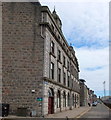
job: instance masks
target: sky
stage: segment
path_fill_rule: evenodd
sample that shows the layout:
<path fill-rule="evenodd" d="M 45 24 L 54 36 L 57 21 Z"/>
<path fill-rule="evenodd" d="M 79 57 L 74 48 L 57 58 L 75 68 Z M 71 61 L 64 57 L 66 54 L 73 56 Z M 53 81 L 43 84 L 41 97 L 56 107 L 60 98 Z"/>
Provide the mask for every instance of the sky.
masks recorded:
<path fill-rule="evenodd" d="M 85 79 L 86 80 L 86 84 L 90 89 L 94 90 L 98 97 L 99 96 L 104 96 L 104 91 L 103 82 L 105 81 L 106 96 L 107 95 L 109 95 L 109 45 L 109 1 L 107 0 L 69 0 L 68 2 L 65 0 L 61 0 L 61 2 L 58 2 L 58 0 L 50 0 L 52 1 L 46 0 L 40 0 L 41 5 L 45 5 L 48 6 L 52 13 L 55 5 L 55 7 L 56 11 L 60 18 L 62 22 L 62 30 L 65 37 L 69 44 L 70 45 L 71 44 L 74 48 L 79 64 L 80 71 L 79 75 L 81 79 Z"/>

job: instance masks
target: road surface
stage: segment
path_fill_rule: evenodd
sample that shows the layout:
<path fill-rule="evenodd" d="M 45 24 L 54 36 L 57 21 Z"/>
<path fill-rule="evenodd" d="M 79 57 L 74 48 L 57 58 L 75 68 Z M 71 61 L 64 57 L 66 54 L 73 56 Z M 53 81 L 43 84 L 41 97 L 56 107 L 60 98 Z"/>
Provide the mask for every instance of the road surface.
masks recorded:
<path fill-rule="evenodd" d="M 110 109 L 103 104 L 99 104 L 96 106 L 92 106 L 92 108 L 86 113 L 79 118 L 111 118 L 111 109 Z"/>

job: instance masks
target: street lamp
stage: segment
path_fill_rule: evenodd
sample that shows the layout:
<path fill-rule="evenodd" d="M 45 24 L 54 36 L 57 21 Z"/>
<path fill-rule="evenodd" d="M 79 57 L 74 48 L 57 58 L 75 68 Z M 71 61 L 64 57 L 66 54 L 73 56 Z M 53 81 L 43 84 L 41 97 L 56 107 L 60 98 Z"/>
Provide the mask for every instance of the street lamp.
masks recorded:
<path fill-rule="evenodd" d="M 105 88 L 105 82 L 106 84 L 105 80 L 103 83 L 104 91 L 104 96 L 105 98 L 106 94 L 105 91 L 106 93 Z"/>

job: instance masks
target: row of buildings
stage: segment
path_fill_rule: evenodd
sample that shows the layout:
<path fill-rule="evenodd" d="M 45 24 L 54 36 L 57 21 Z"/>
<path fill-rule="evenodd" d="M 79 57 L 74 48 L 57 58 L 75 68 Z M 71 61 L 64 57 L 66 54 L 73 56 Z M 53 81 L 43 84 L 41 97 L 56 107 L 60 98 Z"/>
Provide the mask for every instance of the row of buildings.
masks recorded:
<path fill-rule="evenodd" d="M 23 114 L 35 116 L 42 116 L 59 112 L 70 109 L 76 108 L 86 104 L 90 101 L 84 102 L 90 98 L 86 98 L 87 94 L 89 97 L 89 92 L 84 93 L 85 96 L 80 96 L 83 95 L 81 89 L 86 89 L 83 81 L 79 80 L 79 67 L 77 57 L 75 56 L 75 52 L 72 46 L 69 46 L 62 32 L 62 23 L 60 19 L 55 10 L 52 13 L 47 6 L 43 6 L 38 2 L 21 2 L 23 3 L 17 2 L 3 2 L 1 6 L 2 8 L 2 103 L 6 103 L 10 105 L 10 111 L 9 109 L 10 114 L 16 114 L 20 115 Z"/>
<path fill-rule="evenodd" d="M 94 95 L 94 91 L 89 89 L 85 83 L 86 81 L 83 79 L 79 79 L 80 83 L 80 106 L 85 106 L 89 105 L 87 104 L 92 105 L 93 102 L 97 101 L 97 97 L 95 93 Z"/>

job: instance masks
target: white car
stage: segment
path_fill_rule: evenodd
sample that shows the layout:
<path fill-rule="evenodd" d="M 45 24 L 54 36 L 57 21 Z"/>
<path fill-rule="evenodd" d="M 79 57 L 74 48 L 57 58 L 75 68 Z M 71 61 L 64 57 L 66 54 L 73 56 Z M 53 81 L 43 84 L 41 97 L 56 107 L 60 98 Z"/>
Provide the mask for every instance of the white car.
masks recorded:
<path fill-rule="evenodd" d="M 93 106 L 97 106 L 97 102 L 93 102 L 92 105 Z"/>

